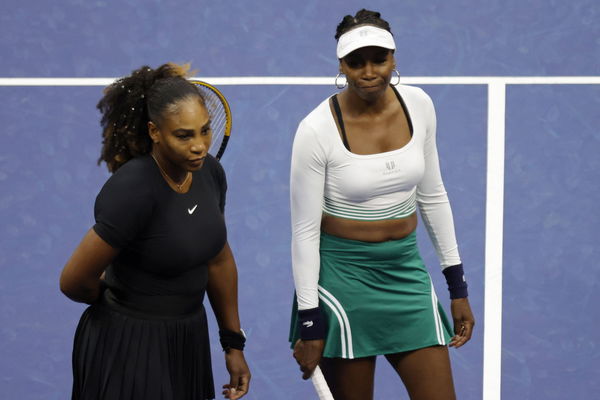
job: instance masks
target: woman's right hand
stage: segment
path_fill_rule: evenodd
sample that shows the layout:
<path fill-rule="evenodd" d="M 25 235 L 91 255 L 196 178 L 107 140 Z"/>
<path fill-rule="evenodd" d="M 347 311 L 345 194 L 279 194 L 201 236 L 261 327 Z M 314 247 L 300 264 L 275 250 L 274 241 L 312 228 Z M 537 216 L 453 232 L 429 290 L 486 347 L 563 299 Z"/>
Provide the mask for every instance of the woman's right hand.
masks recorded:
<path fill-rule="evenodd" d="M 230 383 L 223 385 L 223 394 L 225 398 L 233 400 L 241 398 L 248 393 L 251 376 L 246 360 L 242 351 L 235 349 L 229 349 L 229 351 L 225 353 L 226 367 L 230 376 Z"/>
<path fill-rule="evenodd" d="M 300 367 L 303 374 L 302 379 L 309 379 L 312 375 L 314 370 L 318 366 L 322 356 L 324 347 L 324 339 L 314 340 L 303 340 L 299 339 L 294 346 L 293 355 Z"/>

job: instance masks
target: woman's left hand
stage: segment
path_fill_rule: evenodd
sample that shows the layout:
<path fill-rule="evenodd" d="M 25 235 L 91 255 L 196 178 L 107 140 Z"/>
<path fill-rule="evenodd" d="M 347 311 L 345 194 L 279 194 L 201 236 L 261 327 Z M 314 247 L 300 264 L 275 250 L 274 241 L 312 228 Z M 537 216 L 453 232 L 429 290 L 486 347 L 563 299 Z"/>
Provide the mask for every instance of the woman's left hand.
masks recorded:
<path fill-rule="evenodd" d="M 251 375 L 242 351 L 234 349 L 230 349 L 226 354 L 225 352 L 226 367 L 230 375 L 230 383 L 223 385 L 223 390 L 222 394 L 227 398 L 232 400 L 241 398 L 248 392 Z"/>
<path fill-rule="evenodd" d="M 452 339 L 449 345 L 451 347 L 459 348 L 467 342 L 471 338 L 475 322 L 468 300 L 468 298 L 451 299 L 451 313 L 453 318 L 455 335 Z"/>

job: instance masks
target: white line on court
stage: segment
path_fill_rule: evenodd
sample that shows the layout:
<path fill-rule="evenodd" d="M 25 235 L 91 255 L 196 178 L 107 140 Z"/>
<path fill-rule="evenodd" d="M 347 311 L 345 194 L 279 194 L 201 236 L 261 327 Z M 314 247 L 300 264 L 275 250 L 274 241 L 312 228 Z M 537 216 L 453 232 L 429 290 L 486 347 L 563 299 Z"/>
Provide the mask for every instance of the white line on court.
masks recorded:
<path fill-rule="evenodd" d="M 502 328 L 502 258 L 503 254 L 504 178 L 505 138 L 505 115 L 506 85 L 502 83 L 491 83 L 488 89 L 488 113 L 486 203 L 485 259 L 484 322 L 483 400 L 501 400 L 501 360 Z"/>
<path fill-rule="evenodd" d="M 490 85 L 496 83 L 500 83 L 512 85 L 551 84 L 600 84 L 600 76 L 525 76 L 521 77 L 513 76 L 446 76 L 428 76 L 406 76 L 401 78 L 401 82 L 406 84 L 463 85 Z M 250 77 L 194 77 L 193 79 L 202 80 L 215 85 L 334 85 L 334 77 L 290 77 L 286 76 L 276 77 Z M 0 81 L 0 86 L 106 86 L 113 82 L 116 78 L 107 77 L 89 78 L 61 77 L 2 77 Z"/>

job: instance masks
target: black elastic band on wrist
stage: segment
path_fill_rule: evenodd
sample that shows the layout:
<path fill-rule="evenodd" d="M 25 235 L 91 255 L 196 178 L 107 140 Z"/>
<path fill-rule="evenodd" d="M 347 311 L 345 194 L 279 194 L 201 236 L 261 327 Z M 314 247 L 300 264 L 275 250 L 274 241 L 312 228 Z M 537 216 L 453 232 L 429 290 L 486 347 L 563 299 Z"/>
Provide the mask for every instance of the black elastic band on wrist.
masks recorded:
<path fill-rule="evenodd" d="M 447 267 L 442 271 L 446 279 L 447 284 L 451 299 L 463 298 L 468 297 L 468 286 L 466 280 L 464 276 L 464 272 L 462 263 L 456 265 Z"/>
<path fill-rule="evenodd" d="M 303 340 L 312 340 L 323 339 L 325 336 L 325 324 L 320 309 L 318 307 L 310 309 L 298 311 L 298 319 L 300 334 L 300 338 Z"/>
<path fill-rule="evenodd" d="M 227 353 L 231 349 L 236 349 L 242 351 L 244 350 L 246 339 L 245 335 L 243 331 L 237 332 L 225 329 L 221 329 L 219 332 L 219 337 L 220 341 L 223 351 Z"/>

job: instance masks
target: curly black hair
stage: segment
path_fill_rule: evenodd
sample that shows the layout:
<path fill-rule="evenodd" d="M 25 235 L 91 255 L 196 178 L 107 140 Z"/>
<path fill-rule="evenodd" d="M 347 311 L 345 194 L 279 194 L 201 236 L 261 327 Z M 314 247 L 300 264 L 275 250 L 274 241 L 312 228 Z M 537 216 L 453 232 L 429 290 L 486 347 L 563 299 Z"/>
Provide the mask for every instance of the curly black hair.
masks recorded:
<path fill-rule="evenodd" d="M 196 96 L 204 103 L 202 96 L 198 89 L 186 79 L 188 75 L 189 65 L 179 65 L 172 63 L 166 63 L 155 69 L 145 66 L 133 71 L 130 75 L 119 79 L 104 89 L 104 95 L 97 105 L 102 115 L 101 121 L 103 142 L 101 153 L 98 163 L 106 162 L 109 171 L 114 172 L 130 159 L 150 152 L 152 148 L 152 142 L 148 132 L 148 122 L 152 121 L 159 126 L 167 108 L 182 99 L 192 96 Z"/>
<path fill-rule="evenodd" d="M 372 25 L 386 30 L 391 33 L 391 29 L 388 22 L 381 18 L 381 13 L 364 9 L 360 9 L 354 16 L 350 15 L 346 15 L 338 25 L 336 29 L 335 39 L 337 40 L 345 33 L 360 25 Z"/>

